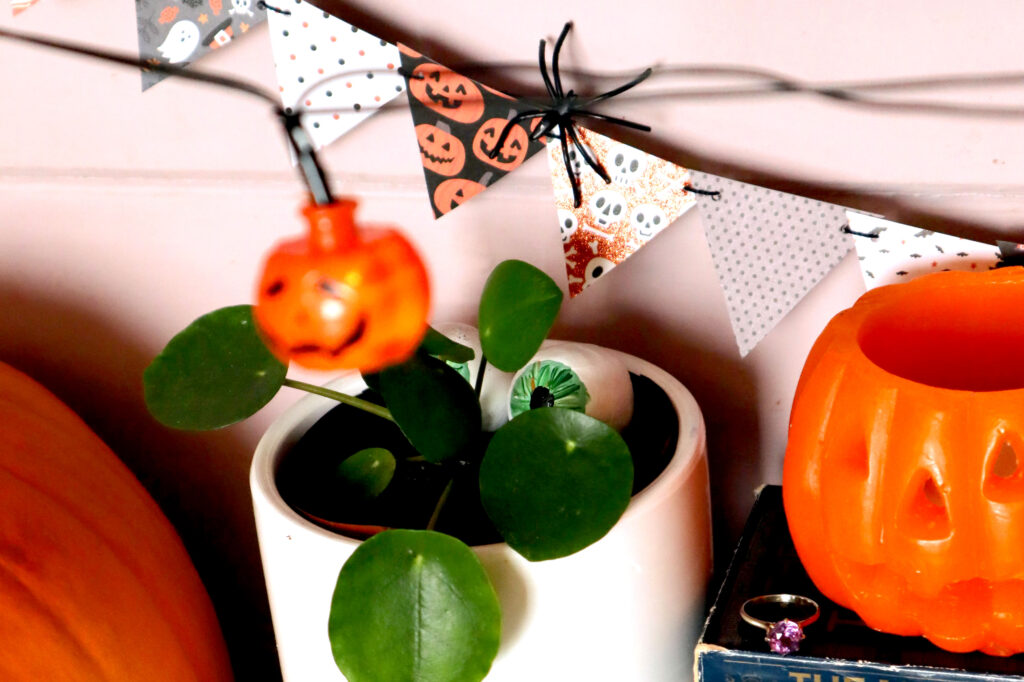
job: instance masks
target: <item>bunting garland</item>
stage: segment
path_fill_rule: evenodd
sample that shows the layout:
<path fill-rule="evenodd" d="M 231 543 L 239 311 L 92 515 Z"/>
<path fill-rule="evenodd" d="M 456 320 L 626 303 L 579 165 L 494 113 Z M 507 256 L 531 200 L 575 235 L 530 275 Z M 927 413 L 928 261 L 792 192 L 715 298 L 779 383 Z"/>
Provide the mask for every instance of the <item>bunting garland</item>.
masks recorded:
<path fill-rule="evenodd" d="M 271 11 L 269 15 L 269 31 L 283 107 L 288 111 L 304 109 L 316 112 L 305 115 L 304 124 L 317 150 L 326 146 L 346 133 L 405 90 L 405 80 L 398 72 L 400 54 L 396 46 L 335 17 L 307 2 L 289 3 L 289 13 Z"/>
<path fill-rule="evenodd" d="M 845 208 L 695 171 L 691 174 L 693 186 L 708 191 L 720 192 L 720 197 L 699 196 L 701 215 L 714 266 L 725 295 L 728 312 L 741 356 L 746 356 L 805 295 L 840 262 L 854 246 L 851 236 L 843 231 L 847 223 Z"/>
<path fill-rule="evenodd" d="M 576 149 L 569 149 L 569 158 L 578 181 L 582 200 L 579 208 L 575 207 L 571 181 L 565 167 L 561 143 L 554 139 L 548 142 L 548 154 L 563 248 L 570 296 L 574 297 L 632 254 L 696 204 L 694 196 L 685 190 L 691 174 L 686 169 L 584 128 L 579 128 L 580 141 L 607 171 L 612 182 L 608 184 L 581 158 Z"/>
<path fill-rule="evenodd" d="M 169 64 L 181 67 L 186 66 L 213 50 L 223 48 L 266 19 L 266 12 L 256 0 L 136 0 L 137 26 L 140 58 L 153 64 Z M 142 90 L 146 90 L 165 78 L 166 74 L 145 70 L 142 74 Z"/>
<path fill-rule="evenodd" d="M 525 128 L 517 123 L 495 157 L 491 158 L 490 153 L 503 129 L 521 106 L 512 98 L 434 62 L 404 45 L 400 45 L 402 69 L 407 81 L 407 92 L 426 181 L 436 219 L 445 215 L 502 178 L 544 147 L 542 141 L 531 141 Z"/>
<path fill-rule="evenodd" d="M 948 270 L 981 271 L 992 269 L 999 263 L 999 248 L 995 245 L 982 243 L 905 225 L 850 210 L 847 213 L 850 229 L 859 234 L 854 238 L 859 261 L 866 289 L 908 281 L 923 274 Z"/>

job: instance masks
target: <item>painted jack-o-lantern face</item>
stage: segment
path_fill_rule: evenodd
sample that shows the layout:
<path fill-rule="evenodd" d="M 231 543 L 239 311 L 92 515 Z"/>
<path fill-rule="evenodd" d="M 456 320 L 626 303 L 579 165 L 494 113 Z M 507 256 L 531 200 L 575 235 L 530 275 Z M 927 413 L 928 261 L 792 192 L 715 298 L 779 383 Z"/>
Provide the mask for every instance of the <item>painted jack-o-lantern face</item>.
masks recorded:
<path fill-rule="evenodd" d="M 526 157 L 529 141 L 526 131 L 519 124 L 512 126 L 510 133 L 494 158 L 490 158 L 490 154 L 508 121 L 500 118 L 491 118 L 483 123 L 478 130 L 473 141 L 473 153 L 478 159 L 503 171 L 510 171 L 518 167 Z"/>
<path fill-rule="evenodd" d="M 278 243 L 266 261 L 259 285 L 255 318 L 271 349 L 284 361 L 292 360 L 305 367 L 327 370 L 353 368 L 371 372 L 404 360 L 416 349 L 424 333 L 429 309 L 429 288 L 425 267 L 407 240 L 395 230 L 356 229 L 352 220 L 355 202 L 340 201 L 328 206 L 307 207 L 304 212 L 310 223 L 310 236 Z"/>
<path fill-rule="evenodd" d="M 441 65 L 428 62 L 416 67 L 409 81 L 410 92 L 420 102 L 438 114 L 461 123 L 471 123 L 479 119 L 483 114 L 485 105 L 482 93 L 475 82 L 448 69 Z"/>
<path fill-rule="evenodd" d="M 976 649 L 1001 656 L 1024 651 L 1024 365 L 1014 359 L 1024 345 L 1024 269 L 1013 267 L 986 272 L 942 272 L 868 292 L 851 308 L 834 317 L 810 351 L 794 397 L 783 477 L 786 515 L 795 546 L 810 577 L 827 597 L 857 612 L 870 627 L 899 635 L 923 635 L 939 646 L 959 653 Z"/>
<path fill-rule="evenodd" d="M 487 189 L 484 184 L 463 178 L 453 178 L 440 183 L 434 191 L 434 202 L 437 209 L 441 214 L 446 214 L 474 196 Z"/>
<path fill-rule="evenodd" d="M 465 165 L 466 153 L 463 143 L 444 128 L 429 124 L 421 124 L 416 126 L 415 130 L 420 150 L 422 163 L 425 168 L 445 176 L 453 176 L 458 174 Z"/>

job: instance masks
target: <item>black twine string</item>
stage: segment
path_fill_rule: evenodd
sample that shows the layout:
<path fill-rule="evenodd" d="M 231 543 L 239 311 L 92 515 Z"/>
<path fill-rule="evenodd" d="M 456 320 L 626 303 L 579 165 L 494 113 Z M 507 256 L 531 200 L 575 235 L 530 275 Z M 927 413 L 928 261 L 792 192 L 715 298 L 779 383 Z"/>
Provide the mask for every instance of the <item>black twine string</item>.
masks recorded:
<path fill-rule="evenodd" d="M 722 197 L 722 192 L 717 190 L 706 190 L 694 187 L 689 183 L 684 184 L 684 191 L 696 194 L 710 197 L 712 201 L 720 201 Z"/>
<path fill-rule="evenodd" d="M 6 38 L 144 70 L 153 71 L 235 90 L 257 97 L 271 104 L 275 112 L 281 120 L 289 141 L 296 153 L 300 170 L 315 203 L 322 205 L 332 203 L 333 199 L 325 173 L 316 155 L 312 142 L 301 124 L 301 115 L 283 110 L 273 95 L 256 85 L 242 80 L 157 62 L 150 62 L 132 56 L 77 44 L 54 41 L 43 37 L 13 32 L 0 28 L 0 38 Z"/>
<path fill-rule="evenodd" d="M 867 233 L 855 231 L 850 228 L 849 225 L 847 225 L 840 228 L 841 232 L 852 235 L 862 237 L 873 239 L 877 239 L 881 236 L 877 233 Z"/>
<path fill-rule="evenodd" d="M 258 9 L 274 11 L 275 12 L 284 15 L 290 15 L 293 13 L 288 10 L 284 10 L 274 6 L 268 4 L 262 0 L 258 0 L 257 5 Z"/>
<path fill-rule="evenodd" d="M 539 46 L 539 65 L 542 78 L 551 101 L 547 104 L 518 113 L 508 120 L 489 155 L 493 160 L 500 153 L 514 126 L 522 121 L 540 118 L 539 122 L 529 136 L 532 141 L 547 135 L 560 140 L 563 159 L 573 192 L 574 204 L 578 208 L 582 202 L 580 183 L 571 161 L 569 147 L 570 143 L 584 161 L 608 184 L 612 179 L 600 162 L 581 141 L 575 126 L 575 117 L 594 119 L 647 132 L 651 130 L 648 126 L 590 111 L 587 107 L 618 95 L 632 88 L 650 76 L 653 71 L 649 68 L 632 80 L 610 91 L 582 100 L 571 89 L 566 93 L 563 88 L 559 68 L 560 51 L 572 25 L 569 21 L 564 26 L 554 46 L 550 74 L 546 62 L 546 41 L 542 39 Z"/>

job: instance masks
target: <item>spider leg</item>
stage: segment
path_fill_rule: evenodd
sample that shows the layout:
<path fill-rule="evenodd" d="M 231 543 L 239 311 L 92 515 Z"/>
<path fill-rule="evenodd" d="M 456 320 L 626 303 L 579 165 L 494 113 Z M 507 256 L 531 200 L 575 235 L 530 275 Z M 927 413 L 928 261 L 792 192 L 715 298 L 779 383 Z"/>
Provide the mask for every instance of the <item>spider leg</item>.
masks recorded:
<path fill-rule="evenodd" d="M 576 109 L 572 112 L 578 116 L 600 120 L 639 130 L 646 132 L 650 132 L 651 128 L 646 125 L 619 118 L 606 115 L 582 109 Z"/>
<path fill-rule="evenodd" d="M 561 143 L 563 159 L 573 194 L 574 206 L 577 208 L 581 206 L 582 201 L 581 192 L 579 186 L 579 180 L 575 175 L 569 155 L 568 142 L 567 143 L 568 136 L 563 134 L 560 138 Z"/>
<path fill-rule="evenodd" d="M 494 159 L 500 152 L 512 129 L 518 122 L 532 118 L 544 116 L 546 112 L 536 110 L 527 111 L 517 114 L 508 120 L 498 137 L 494 146 L 488 154 L 489 158 Z"/>
<path fill-rule="evenodd" d="M 550 98 L 554 100 L 558 98 L 558 94 L 553 85 L 547 69 L 546 58 L 546 41 L 542 39 L 539 45 L 539 63 L 541 75 Z"/>
<path fill-rule="evenodd" d="M 554 46 L 552 61 L 552 73 L 554 81 L 554 87 L 559 99 L 565 98 L 565 94 L 561 82 L 559 70 L 559 58 L 562 46 L 572 26 L 572 22 L 567 22 L 564 26 Z"/>
<path fill-rule="evenodd" d="M 653 71 L 650 67 L 638 76 L 630 81 L 614 89 L 598 95 L 586 101 L 580 106 L 587 106 L 616 96 L 634 87 L 642 82 L 652 75 Z"/>
<path fill-rule="evenodd" d="M 582 157 L 593 170 L 598 173 L 607 185 L 611 182 L 611 178 L 603 166 L 581 142 L 574 127 L 571 123 L 566 127 L 566 131 L 573 144 Z"/>

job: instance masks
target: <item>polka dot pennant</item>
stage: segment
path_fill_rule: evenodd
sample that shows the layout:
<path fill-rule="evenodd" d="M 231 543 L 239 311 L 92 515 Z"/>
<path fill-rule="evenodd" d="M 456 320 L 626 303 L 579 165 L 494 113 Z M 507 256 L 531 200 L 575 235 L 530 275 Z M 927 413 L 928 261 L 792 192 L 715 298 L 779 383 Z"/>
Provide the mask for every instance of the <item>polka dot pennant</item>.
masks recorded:
<path fill-rule="evenodd" d="M 803 297 L 841 261 L 854 246 L 851 236 L 841 229 L 847 225 L 846 211 L 842 207 L 694 171 L 690 180 L 694 188 L 722 193 L 717 201 L 712 196 L 698 196 L 702 220 L 715 269 L 726 298 L 728 313 L 741 356 L 746 356 Z"/>
<path fill-rule="evenodd" d="M 560 234 L 562 238 L 570 296 L 575 297 L 644 245 L 696 204 L 694 195 L 684 190 L 691 174 L 686 169 L 589 130 L 578 128 L 581 141 L 608 173 L 613 182 L 607 184 L 570 146 L 570 161 L 579 180 L 582 199 L 580 207 L 576 207 L 559 140 L 553 139 L 548 142 L 548 154 L 555 196 Z"/>
<path fill-rule="evenodd" d="M 994 244 L 986 244 L 928 230 L 921 229 L 852 211 L 847 211 L 850 230 L 869 236 L 853 236 L 866 289 L 907 281 L 924 274 L 946 270 L 983 271 L 994 268 L 999 261 L 999 249 Z"/>
<path fill-rule="evenodd" d="M 303 0 L 284 0 L 283 5 L 291 14 L 269 12 L 269 30 L 282 103 L 286 110 L 309 110 L 303 121 L 317 150 L 328 145 L 376 112 L 386 103 L 405 91 L 405 80 L 398 72 L 400 56 L 396 46 L 339 19 Z"/>

